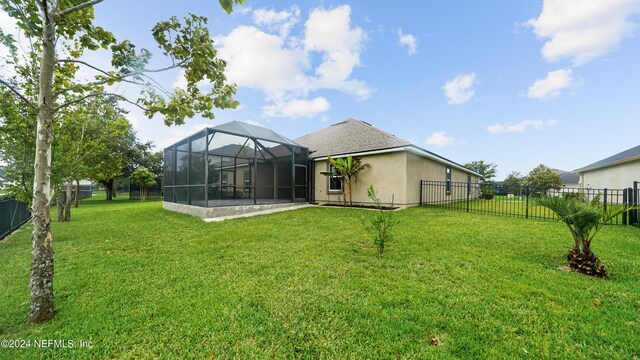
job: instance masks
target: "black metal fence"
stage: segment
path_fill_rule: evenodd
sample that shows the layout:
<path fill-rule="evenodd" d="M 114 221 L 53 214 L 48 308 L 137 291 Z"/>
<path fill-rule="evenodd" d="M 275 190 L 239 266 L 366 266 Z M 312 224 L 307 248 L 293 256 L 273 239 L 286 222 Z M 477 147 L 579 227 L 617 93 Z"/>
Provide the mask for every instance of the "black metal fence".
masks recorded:
<path fill-rule="evenodd" d="M 31 218 L 31 214 L 26 204 L 19 202 L 14 199 L 10 199 L 6 200 L 0 200 L 0 240 L 7 236 L 26 222 Z"/>
<path fill-rule="evenodd" d="M 589 201 L 599 194 L 601 195 L 601 201 L 605 207 L 621 206 L 625 204 L 635 205 L 639 204 L 640 192 L 638 182 L 634 182 L 634 186 L 626 189 L 585 189 L 563 188 L 558 190 L 531 186 L 505 186 L 498 184 L 489 184 L 465 182 L 428 181 L 422 180 L 420 186 L 420 206 L 435 206 L 455 210 L 478 213 L 492 214 L 513 217 L 545 219 L 558 219 L 554 212 L 544 207 L 536 205 L 534 199 L 545 195 L 563 197 Z M 636 211 L 630 211 L 612 219 L 610 223 L 616 225 L 640 225 L 640 214 Z"/>

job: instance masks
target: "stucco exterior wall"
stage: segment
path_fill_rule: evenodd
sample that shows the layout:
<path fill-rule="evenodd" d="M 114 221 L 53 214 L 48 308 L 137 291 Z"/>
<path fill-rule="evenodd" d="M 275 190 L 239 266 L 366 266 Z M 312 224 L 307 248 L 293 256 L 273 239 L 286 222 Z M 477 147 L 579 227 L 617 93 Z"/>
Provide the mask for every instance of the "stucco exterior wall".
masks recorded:
<path fill-rule="evenodd" d="M 390 204 L 393 196 L 394 205 L 401 206 L 406 206 L 406 156 L 406 152 L 394 152 L 380 154 L 360 156 L 362 163 L 368 163 L 371 167 L 363 171 L 359 174 L 357 182 L 353 184 L 353 204 L 372 204 L 371 200 L 367 197 L 367 189 L 371 184 L 378 191 L 378 195 L 384 204 Z M 344 199 L 344 192 L 328 192 L 328 178 L 320 173 L 329 169 L 327 160 L 315 161 L 314 175 L 315 179 L 314 193 L 316 201 L 320 203 L 337 203 Z M 344 183 L 343 190 L 347 187 Z"/>
<path fill-rule="evenodd" d="M 420 204 L 420 180 L 446 181 L 446 165 L 430 159 L 405 151 L 361 156 L 362 162 L 371 164 L 370 168 L 360 173 L 358 180 L 353 186 L 353 204 L 372 204 L 371 200 L 367 196 L 367 189 L 369 185 L 373 185 L 384 204 L 390 204 L 393 198 L 394 205 L 403 207 L 414 206 Z M 316 161 L 314 170 L 315 184 L 314 189 L 315 201 L 322 203 L 339 203 L 344 197 L 343 192 L 328 192 L 328 178 L 320 173 L 329 169 L 327 160 Z M 467 173 L 461 170 L 452 167 L 452 182 L 467 182 Z M 460 200 L 467 197 L 453 193 L 448 196 L 448 200 Z M 471 182 L 476 182 L 477 178 L 472 176 Z"/>
<path fill-rule="evenodd" d="M 439 181 L 446 182 L 446 165 L 424 157 L 411 153 L 407 153 L 406 162 L 407 160 L 407 181 L 406 185 L 407 191 L 407 206 L 418 205 L 420 201 L 420 181 L 424 180 Z M 451 166 L 451 182 L 462 182 L 466 183 L 468 180 L 468 173 Z M 466 199 L 466 194 L 457 193 L 454 191 L 449 195 L 443 194 L 439 199 L 456 200 Z M 477 177 L 471 176 L 471 182 L 477 182 Z"/>
<path fill-rule="evenodd" d="M 583 172 L 580 174 L 582 186 L 587 187 L 600 189 L 604 188 L 615 189 L 620 189 L 632 187 L 634 181 L 640 181 L 640 160 L 616 165 L 600 169 Z"/>

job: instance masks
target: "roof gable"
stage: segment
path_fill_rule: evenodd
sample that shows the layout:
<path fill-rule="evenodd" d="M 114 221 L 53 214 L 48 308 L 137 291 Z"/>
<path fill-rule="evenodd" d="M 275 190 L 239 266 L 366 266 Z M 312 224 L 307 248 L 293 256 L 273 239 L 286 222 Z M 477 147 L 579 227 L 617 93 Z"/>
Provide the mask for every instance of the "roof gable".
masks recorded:
<path fill-rule="evenodd" d="M 576 172 L 583 172 L 607 167 L 618 164 L 624 163 L 630 161 L 636 160 L 640 160 L 640 145 L 632 148 L 624 151 L 591 164 L 582 168 L 576 170 Z"/>
<path fill-rule="evenodd" d="M 358 152 L 371 151 L 411 145 L 411 143 L 379 129 L 363 121 L 350 118 L 343 121 L 295 139 L 295 141 L 310 149 L 310 157 L 312 158 Z"/>

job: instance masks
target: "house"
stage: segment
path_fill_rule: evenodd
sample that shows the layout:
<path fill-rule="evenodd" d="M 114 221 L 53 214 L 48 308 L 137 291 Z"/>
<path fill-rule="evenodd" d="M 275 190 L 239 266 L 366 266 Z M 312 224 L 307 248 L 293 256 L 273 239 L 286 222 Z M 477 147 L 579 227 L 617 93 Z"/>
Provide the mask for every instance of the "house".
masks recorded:
<path fill-rule="evenodd" d="M 580 176 L 577 172 L 560 170 L 561 169 L 552 169 L 553 172 L 559 175 L 562 182 L 563 188 L 570 189 L 577 189 L 582 188 L 580 181 Z"/>
<path fill-rule="evenodd" d="M 357 181 L 352 187 L 353 204 L 372 204 L 367 195 L 367 187 L 373 185 L 383 203 L 406 207 L 420 204 L 420 180 L 429 180 L 445 182 L 477 182 L 480 175 L 450 160 L 419 147 L 409 142 L 377 128 L 366 122 L 350 118 L 343 121 L 295 139 L 297 143 L 309 149 L 310 200 L 322 203 L 338 203 L 345 195 L 345 185 L 336 177 L 325 176 L 321 172 L 332 171 L 327 157 L 337 158 L 349 156 L 358 157 L 371 166 L 359 174 Z M 459 196 L 446 190 L 449 201 L 462 200 Z"/>
<path fill-rule="evenodd" d="M 606 188 L 613 189 L 619 189 L 632 187 L 634 181 L 640 181 L 640 145 L 639 145 L 586 166 L 579 169 L 575 170 L 580 176 L 580 182 L 584 188 L 593 188 L 602 189 Z"/>

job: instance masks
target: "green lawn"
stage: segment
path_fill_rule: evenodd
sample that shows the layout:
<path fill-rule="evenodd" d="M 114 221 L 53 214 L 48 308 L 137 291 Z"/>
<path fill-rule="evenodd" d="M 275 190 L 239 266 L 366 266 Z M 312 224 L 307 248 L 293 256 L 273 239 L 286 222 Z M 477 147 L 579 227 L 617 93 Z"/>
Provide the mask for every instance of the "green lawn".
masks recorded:
<path fill-rule="evenodd" d="M 594 243 L 594 249 L 605 261 L 612 276 L 607 280 L 597 280 L 559 269 L 571 242 L 569 233 L 561 223 L 500 217 L 426 208 L 414 208 L 397 212 L 396 238 L 380 258 L 373 244 L 364 238 L 359 218 L 373 214 L 366 210 L 318 207 L 217 223 L 204 223 L 199 219 L 162 210 L 160 202 L 143 203 L 126 201 L 124 196 L 111 204 L 90 200 L 74 211 L 71 223 L 55 223 L 56 317 L 46 325 L 27 325 L 29 292 L 26 286 L 30 271 L 30 225 L 0 244 L 0 339 L 43 339 L 74 340 L 74 349 L 0 349 L 0 358 L 226 358 L 610 358 L 632 359 L 640 355 L 640 229 L 611 226 L 604 229 Z M 431 346 L 430 336 L 438 336 L 443 346 Z M 79 348 L 80 341 L 92 342 L 92 349 Z"/>

